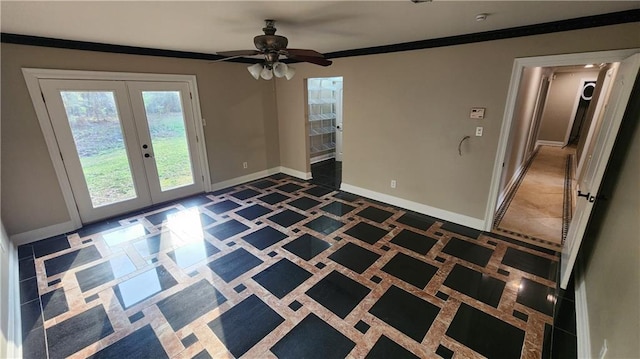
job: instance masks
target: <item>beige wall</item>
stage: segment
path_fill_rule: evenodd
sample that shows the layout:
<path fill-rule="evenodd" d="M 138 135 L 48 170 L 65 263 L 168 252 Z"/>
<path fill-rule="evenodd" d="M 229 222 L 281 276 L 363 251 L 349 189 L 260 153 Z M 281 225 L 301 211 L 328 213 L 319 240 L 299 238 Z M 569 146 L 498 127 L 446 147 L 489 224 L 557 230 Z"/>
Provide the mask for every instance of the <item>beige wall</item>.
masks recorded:
<path fill-rule="evenodd" d="M 640 193 L 637 188 L 640 180 L 640 103 L 635 101 L 635 108 L 623 122 L 619 136 L 601 188 L 600 194 L 610 197 L 607 201 L 598 201 L 584 239 L 581 255 L 585 260 L 585 269 L 584 274 L 591 346 L 591 357 L 597 358 L 605 338 L 608 346 L 607 358 L 637 358 L 640 352 L 639 334 L 640 330 L 640 260 Z M 636 82 L 635 99 L 640 96 Z"/>
<path fill-rule="evenodd" d="M 487 203 L 491 176 L 514 58 L 521 57 L 640 47 L 640 24 L 635 23 L 583 30 L 447 47 L 378 55 L 336 59 L 331 67 L 325 68 L 307 64 L 298 64 L 296 77 L 290 81 L 277 81 L 278 114 L 280 134 L 280 155 L 283 166 L 305 172 L 308 167 L 304 113 L 304 79 L 311 77 L 344 76 L 344 147 L 343 182 L 356 186 L 483 220 Z M 470 107 L 487 107 L 486 118 L 480 121 L 469 119 Z M 458 156 L 457 145 L 464 135 L 473 136 L 463 147 L 463 157 Z M 473 137 L 475 126 L 484 126 L 484 137 Z M 391 179 L 397 179 L 397 188 L 393 190 L 388 186 Z"/>
<path fill-rule="evenodd" d="M 8 340 L 10 324 L 9 317 L 9 298 L 15 294 L 9 292 L 10 282 L 9 273 L 14 273 L 10 269 L 9 253 L 11 253 L 10 248 L 13 244 L 9 240 L 1 221 L 0 224 L 0 358 L 5 358 L 9 357 L 8 351 L 11 344 Z M 14 262 L 16 266 L 18 265 Z"/>
<path fill-rule="evenodd" d="M 211 177 L 214 183 L 277 166 L 280 161 L 274 87 L 273 82 L 256 81 L 246 72 L 246 65 L 227 63 L 210 63 L 206 61 L 105 53 L 37 47 L 2 43 L 2 159 L 2 219 L 9 235 L 28 231 L 68 221 L 69 218 L 38 121 L 21 72 L 22 67 L 81 70 L 184 74 L 194 74 L 197 78 L 202 114 L 206 121 L 205 134 Z M 246 170 L 241 167 L 245 160 L 250 167 Z"/>
<path fill-rule="evenodd" d="M 568 72 L 557 72 L 550 85 L 547 100 L 541 122 L 540 130 L 538 136 L 538 140 L 558 142 L 564 143 L 568 128 L 570 126 L 577 96 L 581 81 L 586 80 L 596 80 L 598 73 L 598 69 L 590 71 Z"/>
<path fill-rule="evenodd" d="M 524 68 L 518 91 L 515 109 L 505 158 L 500 187 L 500 194 L 504 191 L 507 184 L 512 181 L 514 176 L 525 160 L 524 156 L 533 115 L 534 113 L 543 71 L 542 67 Z"/>

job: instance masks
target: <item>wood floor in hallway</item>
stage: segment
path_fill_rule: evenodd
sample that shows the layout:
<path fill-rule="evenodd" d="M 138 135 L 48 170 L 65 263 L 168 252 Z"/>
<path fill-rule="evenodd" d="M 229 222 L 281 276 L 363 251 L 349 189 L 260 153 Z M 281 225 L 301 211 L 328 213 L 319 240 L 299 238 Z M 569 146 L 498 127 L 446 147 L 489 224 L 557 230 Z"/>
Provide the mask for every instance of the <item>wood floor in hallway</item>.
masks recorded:
<path fill-rule="evenodd" d="M 545 146 L 541 146 L 536 153 L 521 177 L 513 187 L 498 212 L 495 228 L 496 232 L 532 242 L 549 248 L 556 249 L 561 247 L 563 238 L 563 230 L 569 223 L 573 209 L 571 192 L 573 173 L 573 160 L 576 149 Z"/>

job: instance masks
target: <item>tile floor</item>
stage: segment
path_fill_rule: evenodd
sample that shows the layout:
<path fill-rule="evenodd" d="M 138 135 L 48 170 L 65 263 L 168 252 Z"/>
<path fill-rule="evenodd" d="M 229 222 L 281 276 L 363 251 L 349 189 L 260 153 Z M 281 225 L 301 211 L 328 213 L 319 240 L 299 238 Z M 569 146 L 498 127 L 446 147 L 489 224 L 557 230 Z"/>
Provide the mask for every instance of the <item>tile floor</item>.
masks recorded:
<path fill-rule="evenodd" d="M 311 165 L 312 178 L 311 182 L 322 186 L 331 188 L 335 189 L 339 189 L 342 181 L 342 162 L 338 161 L 334 159 L 329 159 L 323 161 L 312 164 Z"/>
<path fill-rule="evenodd" d="M 536 153 L 521 177 L 498 210 L 494 226 L 498 232 L 506 235 L 553 249 L 560 249 L 573 212 L 572 179 L 572 163 L 575 152 L 574 148 L 565 148 L 545 146 L 541 146 Z"/>
<path fill-rule="evenodd" d="M 553 342 L 572 330 L 553 332 L 558 256 L 554 251 L 424 216 L 279 174 L 258 181 L 186 199 L 89 226 L 75 232 L 19 247 L 24 358 L 214 358 L 345 358 L 548 358 L 565 351 Z M 569 341 L 568 354 L 576 351 Z"/>

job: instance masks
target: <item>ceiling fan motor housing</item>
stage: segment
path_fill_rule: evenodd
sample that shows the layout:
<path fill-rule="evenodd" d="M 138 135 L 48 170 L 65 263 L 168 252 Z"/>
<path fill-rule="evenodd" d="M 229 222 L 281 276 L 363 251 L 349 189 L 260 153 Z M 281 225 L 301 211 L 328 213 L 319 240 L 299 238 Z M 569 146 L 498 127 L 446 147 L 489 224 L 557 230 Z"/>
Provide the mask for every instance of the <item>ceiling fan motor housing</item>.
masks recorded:
<path fill-rule="evenodd" d="M 286 48 L 288 44 L 288 40 L 286 37 L 278 35 L 259 35 L 254 38 L 254 44 L 258 50 L 266 52 L 273 51 L 279 51 Z"/>

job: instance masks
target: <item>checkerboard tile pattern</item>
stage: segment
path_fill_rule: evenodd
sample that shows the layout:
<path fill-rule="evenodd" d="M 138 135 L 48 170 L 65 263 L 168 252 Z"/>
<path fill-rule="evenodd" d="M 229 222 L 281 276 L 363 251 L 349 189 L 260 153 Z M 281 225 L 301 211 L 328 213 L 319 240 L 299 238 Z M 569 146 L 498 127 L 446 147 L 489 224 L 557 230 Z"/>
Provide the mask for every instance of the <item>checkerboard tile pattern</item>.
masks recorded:
<path fill-rule="evenodd" d="M 538 247 L 431 218 L 343 192 L 327 189 L 280 174 L 257 181 L 186 199 L 121 218 L 86 227 L 74 233 L 19 247 L 24 357 L 28 358 L 97 357 L 209 358 L 213 357 L 278 358 L 380 357 L 541 358 L 546 328 L 553 324 L 558 253 Z"/>

